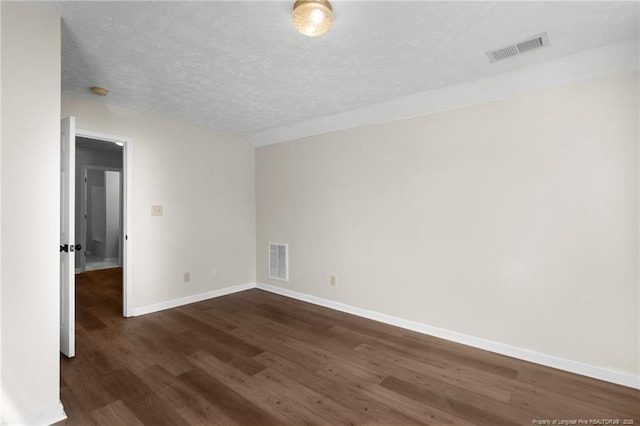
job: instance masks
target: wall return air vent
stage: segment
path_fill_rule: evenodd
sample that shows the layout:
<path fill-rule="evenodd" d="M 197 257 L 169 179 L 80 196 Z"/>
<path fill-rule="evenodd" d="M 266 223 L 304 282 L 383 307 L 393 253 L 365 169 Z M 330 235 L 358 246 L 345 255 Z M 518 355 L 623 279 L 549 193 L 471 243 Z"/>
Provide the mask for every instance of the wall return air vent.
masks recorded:
<path fill-rule="evenodd" d="M 288 281 L 288 245 L 281 243 L 273 243 L 269 242 L 269 278 L 279 280 Z"/>
<path fill-rule="evenodd" d="M 486 52 L 491 62 L 495 62 L 501 60 L 532 50 L 546 46 L 549 44 L 547 33 L 545 32 L 514 44 L 490 51 Z"/>

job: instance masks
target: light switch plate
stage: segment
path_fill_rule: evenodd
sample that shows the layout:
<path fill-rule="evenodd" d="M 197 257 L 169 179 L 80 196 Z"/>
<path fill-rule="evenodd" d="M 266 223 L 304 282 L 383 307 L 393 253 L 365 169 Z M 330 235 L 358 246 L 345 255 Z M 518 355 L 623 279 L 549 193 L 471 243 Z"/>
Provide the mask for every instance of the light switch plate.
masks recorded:
<path fill-rule="evenodd" d="M 151 206 L 151 216 L 163 216 L 163 206 L 161 205 L 155 205 Z"/>

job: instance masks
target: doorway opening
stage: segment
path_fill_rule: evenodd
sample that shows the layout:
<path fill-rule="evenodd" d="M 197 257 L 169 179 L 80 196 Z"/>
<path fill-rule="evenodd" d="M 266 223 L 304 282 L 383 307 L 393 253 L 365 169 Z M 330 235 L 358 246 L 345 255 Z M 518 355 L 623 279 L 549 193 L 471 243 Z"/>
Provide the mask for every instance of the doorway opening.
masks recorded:
<path fill-rule="evenodd" d="M 122 171 L 124 156 L 123 144 L 76 136 L 76 192 L 75 225 L 77 238 L 83 249 L 75 252 L 76 274 L 94 270 L 123 267 L 122 259 L 123 189 Z"/>
<path fill-rule="evenodd" d="M 84 251 L 88 247 L 92 255 L 99 254 L 103 260 L 116 259 L 117 267 L 110 270 L 121 278 L 113 281 L 120 284 L 121 291 L 110 292 L 117 295 L 115 302 L 121 301 L 122 316 L 129 317 L 133 315 L 132 298 L 132 187 L 133 141 L 128 138 L 75 128 L 75 117 L 71 116 L 61 119 L 60 136 L 60 335 L 60 352 L 70 358 L 75 357 L 76 281 L 76 258 L 79 258 L 79 270 L 86 270 L 87 264 Z M 98 165 L 93 161 L 88 164 L 76 163 L 76 148 L 82 151 L 87 145 L 100 153 L 91 154 L 98 157 L 108 157 L 107 152 L 112 152 L 116 164 Z M 80 220 L 76 221 L 76 204 L 80 205 Z M 89 208 L 102 213 L 91 215 Z M 88 178 L 95 173 L 95 181 Z M 76 233 L 77 223 L 81 234 Z M 114 201 L 109 203 L 106 198 L 110 198 Z"/>
<path fill-rule="evenodd" d="M 116 267 L 122 269 L 122 316 L 127 317 L 133 316 L 132 291 L 132 187 L 133 142 L 130 138 L 82 129 L 75 129 L 76 157 L 80 162 L 75 167 L 80 176 L 76 181 L 76 199 L 80 204 L 80 221 L 76 221 L 75 228 L 79 231 L 78 237 L 84 241 L 86 249 L 81 251 L 82 256 L 76 253 L 76 271 L 90 271 L 99 269 Z M 86 213 L 87 221 L 83 220 Z"/>

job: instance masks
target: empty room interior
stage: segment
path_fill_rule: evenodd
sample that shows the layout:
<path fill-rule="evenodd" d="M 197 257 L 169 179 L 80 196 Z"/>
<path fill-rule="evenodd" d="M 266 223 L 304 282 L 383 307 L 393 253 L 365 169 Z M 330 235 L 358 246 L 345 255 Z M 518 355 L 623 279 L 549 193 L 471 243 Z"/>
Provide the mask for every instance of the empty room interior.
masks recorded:
<path fill-rule="evenodd" d="M 0 205 L 0 425 L 453 425 L 640 424 L 640 1 L 556 1 L 552 2 L 283 0 L 279 1 L 0 1 L 1 84 Z"/>

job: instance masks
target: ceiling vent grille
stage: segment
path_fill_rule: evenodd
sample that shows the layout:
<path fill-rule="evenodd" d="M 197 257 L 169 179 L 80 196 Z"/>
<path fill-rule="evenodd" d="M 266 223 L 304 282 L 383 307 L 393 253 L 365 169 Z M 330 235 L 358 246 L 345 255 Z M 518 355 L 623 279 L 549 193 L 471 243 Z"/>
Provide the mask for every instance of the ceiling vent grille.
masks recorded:
<path fill-rule="evenodd" d="M 269 243 L 269 278 L 286 281 L 288 281 L 288 245 L 280 243 Z"/>
<path fill-rule="evenodd" d="M 531 37 L 529 39 L 495 50 L 486 52 L 491 62 L 495 62 L 504 59 L 532 50 L 549 45 L 547 32 Z"/>

